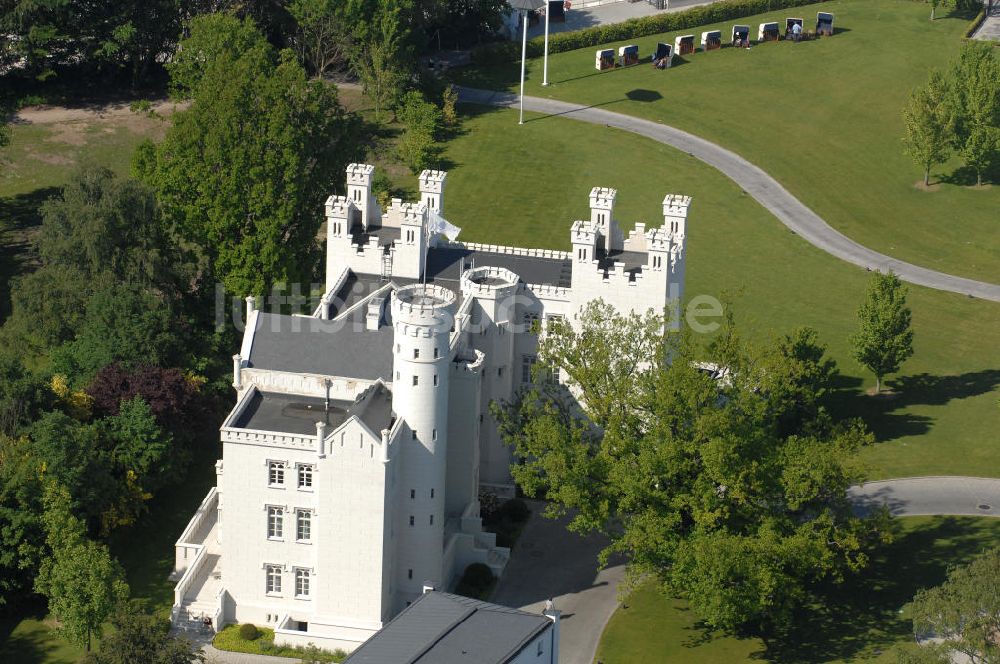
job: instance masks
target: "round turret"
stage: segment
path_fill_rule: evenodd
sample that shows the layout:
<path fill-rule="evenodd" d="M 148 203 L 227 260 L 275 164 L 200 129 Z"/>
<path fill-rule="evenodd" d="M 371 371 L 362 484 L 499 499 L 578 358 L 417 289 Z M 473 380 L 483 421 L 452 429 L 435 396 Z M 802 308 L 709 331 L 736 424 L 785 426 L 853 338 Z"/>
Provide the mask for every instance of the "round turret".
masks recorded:
<path fill-rule="evenodd" d="M 401 501 L 397 531 L 401 533 L 398 552 L 397 586 L 406 598 L 419 593 L 420 581 L 428 579 L 444 582 L 442 548 L 445 513 L 449 387 L 451 357 L 449 340 L 454 319 L 457 297 L 452 291 L 433 285 L 416 284 L 397 289 L 392 295 L 391 309 L 394 328 L 393 409 L 404 424 L 401 434 L 400 491 Z"/>

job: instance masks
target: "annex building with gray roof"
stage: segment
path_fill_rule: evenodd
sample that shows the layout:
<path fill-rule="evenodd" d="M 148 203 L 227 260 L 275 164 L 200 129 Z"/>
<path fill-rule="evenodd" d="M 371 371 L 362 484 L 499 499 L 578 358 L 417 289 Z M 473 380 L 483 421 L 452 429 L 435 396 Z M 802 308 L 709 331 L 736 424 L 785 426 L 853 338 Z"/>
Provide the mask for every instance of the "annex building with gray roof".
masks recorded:
<path fill-rule="evenodd" d="M 429 589 L 346 659 L 344 664 L 555 664 L 558 660 L 559 634 L 559 611 L 550 611 L 540 615 Z"/>

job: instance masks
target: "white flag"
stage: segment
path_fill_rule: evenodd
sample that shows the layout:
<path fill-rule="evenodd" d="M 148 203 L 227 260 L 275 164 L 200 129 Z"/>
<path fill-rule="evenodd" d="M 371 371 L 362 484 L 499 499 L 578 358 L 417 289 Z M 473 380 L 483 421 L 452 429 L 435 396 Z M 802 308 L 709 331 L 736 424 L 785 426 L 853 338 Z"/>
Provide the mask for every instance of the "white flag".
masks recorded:
<path fill-rule="evenodd" d="M 461 231 L 460 228 L 452 224 L 445 219 L 435 210 L 429 208 L 428 215 L 428 232 L 432 235 L 438 233 L 444 234 L 450 241 L 455 241 Z"/>

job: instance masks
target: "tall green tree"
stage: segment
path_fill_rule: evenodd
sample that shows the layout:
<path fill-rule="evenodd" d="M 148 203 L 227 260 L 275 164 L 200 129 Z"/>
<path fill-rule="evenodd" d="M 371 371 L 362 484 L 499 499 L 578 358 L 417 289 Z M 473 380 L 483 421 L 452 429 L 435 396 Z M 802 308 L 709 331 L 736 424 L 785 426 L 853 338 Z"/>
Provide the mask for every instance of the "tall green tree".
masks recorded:
<path fill-rule="evenodd" d="M 322 202 L 339 184 L 344 167 L 355 157 L 355 120 L 340 106 L 335 88 L 321 81 L 310 81 L 290 51 L 273 57 L 261 36 L 256 44 L 241 52 L 222 50 L 206 63 L 191 90 L 192 105 L 174 117 L 174 122 L 160 146 L 143 148 L 136 161 L 137 172 L 156 189 L 164 213 L 184 237 L 198 247 L 209 270 L 232 293 L 261 295 L 277 281 L 295 282 L 311 275 L 317 252 L 315 238 L 321 222 Z M 193 22 L 191 37 L 181 42 L 181 52 L 186 52 L 190 40 L 207 40 L 201 31 L 225 28 L 227 33 L 241 29 L 236 18 L 222 16 L 211 22 Z"/>
<path fill-rule="evenodd" d="M 909 606 L 916 636 L 942 638 L 943 642 L 931 645 L 927 648 L 942 661 L 953 661 L 947 655 L 951 652 L 961 653 L 975 664 L 1000 664 L 1000 642 L 996 639 L 1000 631 L 1000 548 L 994 548 L 983 553 L 970 564 L 952 569 L 944 583 L 936 587 L 919 591 Z"/>
<path fill-rule="evenodd" d="M 100 370 L 113 362 L 119 362 L 126 366 L 149 364 L 172 366 L 182 365 L 186 348 L 180 332 L 183 328 L 177 323 L 171 302 L 132 283 L 111 283 L 94 293 L 87 303 L 86 311 L 73 340 L 51 350 L 52 364 L 55 371 L 66 376 L 75 388 L 85 388 Z"/>
<path fill-rule="evenodd" d="M 628 557 L 628 582 L 656 577 L 670 594 L 686 598 L 700 617 L 719 629 L 752 629 L 766 635 L 782 629 L 813 599 L 817 581 L 838 579 L 866 565 L 871 547 L 888 536 L 884 513 L 867 520 L 855 517 L 845 495 L 848 487 L 862 479 L 854 454 L 871 439 L 856 423 L 833 424 L 817 403 L 833 372 L 812 332 L 801 331 L 761 348 L 742 341 L 731 319 L 717 342 L 706 351 L 685 335 L 668 331 L 662 315 L 618 316 L 609 305 L 597 301 L 584 308 L 577 322 L 551 321 L 539 346 L 540 372 L 563 375 L 565 386 L 544 379 L 510 403 L 493 406 L 504 439 L 515 446 L 518 462 L 511 468 L 515 479 L 528 496 L 544 492 L 551 502 L 548 514 L 574 509 L 569 528 L 579 532 L 602 531 L 612 540 L 601 559 L 617 552 Z M 718 381 L 698 368 L 710 365 L 722 371 Z M 782 364 L 795 365 L 779 373 Z"/>
<path fill-rule="evenodd" d="M 0 6 L 0 62 L 7 65 L 23 60 L 27 74 L 43 80 L 55 76 L 58 70 L 74 69 L 89 75 L 116 76 L 123 73 L 134 88 L 148 82 L 159 59 L 173 52 L 183 17 L 197 6 L 197 0 L 9 0 Z"/>
<path fill-rule="evenodd" d="M 57 630 L 70 641 L 90 651 L 93 636 L 101 636 L 103 623 L 129 595 L 122 568 L 111 556 L 106 546 L 87 538 L 84 526 L 72 513 L 69 492 L 51 482 L 45 489 L 43 518 L 49 555 L 43 559 L 36 583 L 36 590 L 47 598 L 50 611 L 57 620 Z"/>
<path fill-rule="evenodd" d="M 436 105 L 425 100 L 421 92 L 414 90 L 405 93 L 396 116 L 404 123 L 404 131 L 397 144 L 397 153 L 400 158 L 409 168 L 414 175 L 427 168 L 436 168 L 440 150 L 437 139 L 442 122 L 442 112 Z"/>
<path fill-rule="evenodd" d="M 977 186 L 983 186 L 983 174 L 1000 155 L 1000 127 L 979 125 L 972 128 L 959 151 L 964 163 L 975 171 L 977 180 Z"/>
<path fill-rule="evenodd" d="M 863 302 L 858 311 L 859 330 L 849 338 L 856 360 L 876 375 L 876 393 L 881 392 L 881 381 L 885 375 L 897 372 L 903 362 L 913 354 L 913 332 L 911 322 L 911 311 L 906 304 L 907 289 L 895 274 L 876 271 L 870 279 Z"/>
<path fill-rule="evenodd" d="M 982 185 L 982 172 L 991 160 L 995 159 L 1000 147 L 997 137 L 1000 132 L 1000 58 L 989 43 L 969 39 L 963 45 L 959 57 L 952 70 L 949 100 L 955 120 L 954 142 L 965 163 L 977 172 L 977 182 Z"/>
<path fill-rule="evenodd" d="M 230 13 L 219 12 L 201 14 L 193 17 L 187 26 L 188 35 L 181 43 L 181 47 L 167 66 L 170 77 L 171 93 L 179 99 L 191 99 L 208 71 L 214 68 L 225 67 L 227 63 L 243 60 L 255 63 L 256 67 L 267 68 L 275 63 L 276 53 L 271 45 L 250 18 L 239 19 Z"/>
<path fill-rule="evenodd" d="M 413 8 L 411 0 L 378 0 L 369 21 L 357 27 L 358 38 L 352 61 L 353 69 L 360 79 L 366 96 L 373 101 L 376 121 L 381 122 L 385 110 L 394 106 L 402 94 L 411 65 L 411 53 L 409 47 L 410 33 L 406 21 L 407 11 Z"/>
<path fill-rule="evenodd" d="M 297 28 L 294 38 L 295 49 L 310 73 L 316 76 L 322 76 L 332 69 L 342 68 L 348 63 L 354 44 L 352 27 L 359 17 L 359 2 L 345 2 L 341 0 L 292 0 L 288 6 L 288 11 L 295 20 Z"/>
<path fill-rule="evenodd" d="M 204 653 L 185 639 L 170 636 L 170 621 L 149 612 L 146 606 L 139 602 L 133 601 L 119 608 L 111 617 L 112 631 L 102 639 L 99 649 L 83 660 L 83 664 L 183 664 L 200 663 L 205 661 Z"/>
<path fill-rule="evenodd" d="M 113 505 L 117 498 L 118 490 L 109 459 L 96 427 L 78 422 L 62 412 L 55 411 L 43 415 L 31 428 L 29 433 L 31 442 L 30 453 L 43 477 L 58 483 L 72 499 L 75 512 L 92 522 L 97 522 L 103 513 Z"/>
<path fill-rule="evenodd" d="M 25 437 L 13 437 L 0 433 L 0 609 L 8 610 L 29 595 L 32 589 L 32 584 L 43 555 L 44 545 L 44 533 L 41 520 L 42 485 L 40 480 L 41 468 L 31 449 L 31 442 Z"/>
<path fill-rule="evenodd" d="M 138 181 L 117 176 L 106 167 L 89 165 L 75 171 L 59 195 L 41 206 L 42 224 L 37 242 L 43 264 L 56 266 L 60 269 L 78 270 L 85 282 L 92 282 L 107 273 L 115 280 L 157 287 L 173 292 L 178 286 L 180 263 L 177 246 L 162 220 L 153 192 Z"/>
<path fill-rule="evenodd" d="M 929 184 L 930 169 L 936 164 L 944 163 L 949 156 L 954 134 L 953 119 L 948 99 L 948 87 L 943 75 L 936 70 L 931 73 L 928 83 L 914 91 L 903 113 L 905 135 L 903 139 L 906 151 L 923 170 L 925 187 Z"/>

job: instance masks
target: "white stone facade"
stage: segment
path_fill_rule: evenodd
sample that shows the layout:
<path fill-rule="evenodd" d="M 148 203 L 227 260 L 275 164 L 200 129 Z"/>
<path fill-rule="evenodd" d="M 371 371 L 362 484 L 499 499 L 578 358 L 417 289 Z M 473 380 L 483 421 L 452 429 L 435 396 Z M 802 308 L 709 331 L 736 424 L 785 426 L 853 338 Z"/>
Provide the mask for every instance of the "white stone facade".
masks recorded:
<path fill-rule="evenodd" d="M 528 381 L 537 346 L 535 321 L 543 332 L 551 317 L 573 318 L 589 302 L 600 297 L 623 313 L 662 309 L 683 296 L 688 197 L 669 195 L 663 200 L 663 227 L 647 228 L 641 223 L 626 238 L 614 217 L 615 189 L 593 188 L 590 197 L 590 218 L 571 224 L 572 252 L 450 242 L 428 231 L 428 209 L 443 213 L 446 173 L 426 170 L 420 177 L 421 203 L 394 200 L 383 214 L 371 191 L 373 167 L 354 163 L 347 170 L 347 196 L 331 196 L 326 203 L 326 294 L 311 318 L 259 312 L 250 297 L 244 341 L 233 365 L 237 403 L 221 427 L 223 458 L 217 465 L 218 481 L 177 544 L 174 621 L 212 619 L 216 628 L 227 622 L 249 622 L 274 627 L 277 641 L 351 650 L 374 633 L 430 585 L 447 589 L 471 562 L 484 562 L 499 575 L 510 555 L 480 523 L 478 495 L 483 489 L 512 496 L 511 453 L 500 439 L 488 408 L 493 401 L 510 399 Z"/>

